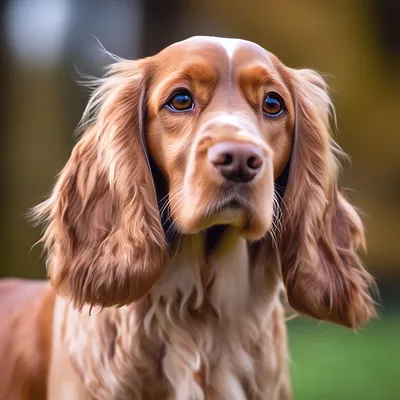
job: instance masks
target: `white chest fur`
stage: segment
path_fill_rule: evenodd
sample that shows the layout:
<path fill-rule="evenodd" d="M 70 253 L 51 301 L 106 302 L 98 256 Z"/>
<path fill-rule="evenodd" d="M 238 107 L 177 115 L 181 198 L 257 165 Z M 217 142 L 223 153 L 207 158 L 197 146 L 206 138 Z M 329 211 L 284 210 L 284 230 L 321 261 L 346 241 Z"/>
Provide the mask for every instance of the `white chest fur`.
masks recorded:
<path fill-rule="evenodd" d="M 259 254 L 251 266 L 246 242 L 239 238 L 233 239 L 227 238 L 213 255 L 206 260 L 203 241 L 190 240 L 180 246 L 188 251 L 177 251 L 164 275 L 144 300 L 137 304 L 119 309 L 92 310 L 90 318 L 87 310 L 78 313 L 62 300 L 57 312 L 64 313 L 64 336 L 60 342 L 82 377 L 87 391 L 96 399 L 175 399 L 179 400 L 196 399 L 287 399 L 286 384 L 286 365 L 285 340 L 281 307 L 278 296 L 279 286 L 279 277 L 273 265 L 267 268 L 263 254 Z M 283 337 L 276 338 L 276 332 L 283 332 Z"/>

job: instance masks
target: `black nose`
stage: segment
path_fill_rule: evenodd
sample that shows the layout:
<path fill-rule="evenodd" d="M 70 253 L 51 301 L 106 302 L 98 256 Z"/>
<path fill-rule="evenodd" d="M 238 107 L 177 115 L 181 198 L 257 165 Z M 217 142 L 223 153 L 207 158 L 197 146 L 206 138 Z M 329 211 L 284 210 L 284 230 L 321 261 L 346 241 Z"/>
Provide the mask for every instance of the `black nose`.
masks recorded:
<path fill-rule="evenodd" d="M 208 151 L 208 156 L 210 161 L 223 177 L 229 180 L 237 182 L 249 182 L 257 175 L 263 163 L 262 152 L 257 146 L 248 143 L 222 142 L 211 147 Z"/>

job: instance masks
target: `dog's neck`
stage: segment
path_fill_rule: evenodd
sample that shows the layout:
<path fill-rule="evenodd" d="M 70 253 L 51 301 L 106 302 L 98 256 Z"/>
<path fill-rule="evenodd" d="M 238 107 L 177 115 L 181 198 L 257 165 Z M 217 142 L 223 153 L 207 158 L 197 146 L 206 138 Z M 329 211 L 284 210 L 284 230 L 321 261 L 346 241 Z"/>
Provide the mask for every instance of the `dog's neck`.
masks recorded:
<path fill-rule="evenodd" d="M 244 386 L 239 377 L 248 375 L 254 380 L 258 374 L 252 352 L 258 347 L 257 340 L 264 340 L 264 334 L 273 335 L 274 325 L 273 318 L 279 304 L 280 275 L 276 263 L 276 255 L 266 243 L 262 243 L 251 245 L 234 230 L 221 228 L 221 230 L 182 237 L 171 250 L 171 257 L 164 274 L 149 294 L 151 307 L 146 312 L 144 329 L 148 337 L 154 338 L 157 334 L 165 346 L 162 368 L 175 392 L 176 398 L 203 398 L 196 394 L 206 382 L 216 380 L 212 383 L 227 398 L 249 398 Z M 263 360 L 260 364 L 263 368 L 268 364 L 267 357 L 276 357 L 274 346 L 270 342 L 259 352 L 267 351 L 269 355 L 256 355 Z M 219 379 L 210 377 L 217 371 L 221 375 Z M 253 383 L 246 382 L 250 387 Z M 260 388 L 254 387 L 255 392 Z"/>
<path fill-rule="evenodd" d="M 205 307 L 213 310 L 219 317 L 230 319 L 246 305 L 250 294 L 249 282 L 250 278 L 250 254 L 248 245 L 246 240 L 238 235 L 235 231 L 221 228 L 217 231 L 206 233 L 202 232 L 196 235 L 182 236 L 171 248 L 170 260 L 162 277 L 151 291 L 150 295 L 152 304 L 163 304 L 169 309 L 174 301 L 181 310 L 199 312 Z"/>
<path fill-rule="evenodd" d="M 65 322 L 68 314 L 68 324 L 59 327 L 65 332 L 63 339 L 66 344 L 57 344 L 56 349 L 66 349 L 77 371 L 85 371 L 86 387 L 94 397 L 105 398 L 156 398 L 197 399 L 210 398 L 215 390 L 227 399 L 261 398 L 263 394 L 280 387 L 275 380 L 285 376 L 286 363 L 284 330 L 282 312 L 279 298 L 280 276 L 275 254 L 265 242 L 252 245 L 229 228 L 221 234 L 182 236 L 171 248 L 170 260 L 162 276 L 148 294 L 136 304 L 116 309 L 93 310 L 91 317 L 87 307 L 81 313 L 71 309 L 66 300 L 59 299 L 56 313 Z M 107 374 L 111 367 L 114 372 L 115 380 L 98 379 Z M 155 381 L 160 382 L 158 386 L 148 384 Z M 89 364 L 87 360 L 98 360 Z M 76 341 L 77 334 L 81 340 Z"/>

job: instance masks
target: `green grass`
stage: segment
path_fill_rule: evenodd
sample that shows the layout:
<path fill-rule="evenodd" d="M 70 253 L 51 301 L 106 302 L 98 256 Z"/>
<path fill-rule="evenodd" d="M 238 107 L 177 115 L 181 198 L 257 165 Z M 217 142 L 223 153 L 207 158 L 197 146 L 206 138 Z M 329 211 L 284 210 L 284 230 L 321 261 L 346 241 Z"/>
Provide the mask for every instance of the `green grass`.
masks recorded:
<path fill-rule="evenodd" d="M 291 371 L 294 396 L 294 400 L 400 400 L 400 315 L 387 315 L 371 323 L 365 330 L 358 333 L 326 323 L 317 323 L 303 318 L 299 318 L 288 322 L 289 332 L 289 343 L 291 354 Z"/>

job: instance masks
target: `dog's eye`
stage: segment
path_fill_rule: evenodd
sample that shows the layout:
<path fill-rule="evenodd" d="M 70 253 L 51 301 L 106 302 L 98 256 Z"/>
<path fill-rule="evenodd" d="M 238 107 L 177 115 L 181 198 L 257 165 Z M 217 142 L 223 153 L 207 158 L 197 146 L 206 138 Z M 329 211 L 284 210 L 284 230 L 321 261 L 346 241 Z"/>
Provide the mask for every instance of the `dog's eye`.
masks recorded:
<path fill-rule="evenodd" d="M 190 94 L 186 91 L 178 91 L 169 99 L 166 105 L 168 108 L 174 111 L 186 111 L 193 110 L 194 108 L 194 103 L 192 98 Z"/>
<path fill-rule="evenodd" d="M 281 115 L 284 110 L 284 102 L 281 96 L 274 92 L 269 92 L 265 98 L 262 107 L 264 114 L 270 117 L 276 117 L 280 115 Z"/>

